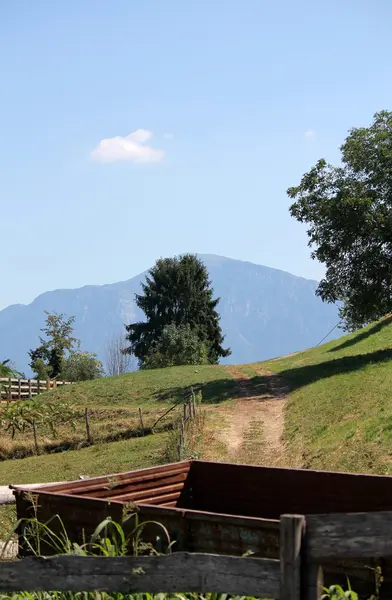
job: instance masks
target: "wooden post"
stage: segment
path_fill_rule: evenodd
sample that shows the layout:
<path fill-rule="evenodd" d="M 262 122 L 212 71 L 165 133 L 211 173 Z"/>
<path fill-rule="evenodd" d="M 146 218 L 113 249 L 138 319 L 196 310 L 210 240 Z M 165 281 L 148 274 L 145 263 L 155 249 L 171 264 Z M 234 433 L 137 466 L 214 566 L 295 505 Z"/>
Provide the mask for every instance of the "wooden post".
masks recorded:
<path fill-rule="evenodd" d="M 28 381 L 28 393 L 30 400 L 32 397 L 32 387 L 31 378 L 29 378 Z"/>
<path fill-rule="evenodd" d="M 21 378 L 18 378 L 18 396 L 20 400 L 22 396 L 21 382 Z"/>
<path fill-rule="evenodd" d="M 34 439 L 35 450 L 37 455 L 39 454 L 39 451 L 37 437 L 36 424 L 34 420 L 32 423 Z"/>
<path fill-rule="evenodd" d="M 39 396 L 40 392 L 40 379 L 37 379 L 37 393 Z"/>
<path fill-rule="evenodd" d="M 10 376 L 9 381 L 9 400 L 12 400 L 12 380 Z"/>
<path fill-rule="evenodd" d="M 179 458 L 181 461 L 182 457 L 183 450 L 185 438 L 185 422 L 183 419 L 181 422 L 180 429 L 181 429 L 180 433 L 179 452 Z"/>
<path fill-rule="evenodd" d="M 53 389 L 57 389 L 57 381 L 55 378 L 53 381 Z"/>
<path fill-rule="evenodd" d="M 87 442 L 90 443 L 91 443 L 91 438 L 89 422 L 88 417 L 88 410 L 86 406 L 85 411 L 85 418 L 86 432 Z"/>
<path fill-rule="evenodd" d="M 140 425 L 141 429 L 145 429 L 144 428 L 142 413 L 142 409 L 143 408 L 139 407 L 139 413 Z"/>
<path fill-rule="evenodd" d="M 298 515 L 281 515 L 280 520 L 280 570 L 281 574 L 280 591 L 280 600 L 301 600 L 301 548 L 305 527 L 305 520 L 304 516 Z"/>
<path fill-rule="evenodd" d="M 196 417 L 196 413 L 197 409 L 196 400 L 195 396 L 193 394 L 192 399 L 193 416 L 194 420 Z"/>
<path fill-rule="evenodd" d="M 187 417 L 187 405 L 188 404 L 184 403 L 183 408 L 183 420 L 186 421 Z"/>
<path fill-rule="evenodd" d="M 324 581 L 323 570 L 321 565 L 314 564 L 306 565 L 304 572 L 303 582 L 304 588 L 304 596 L 305 600 L 320 600 L 323 593 Z"/>
<path fill-rule="evenodd" d="M 47 379 L 46 384 L 47 389 L 49 392 L 51 385 L 50 379 Z"/>

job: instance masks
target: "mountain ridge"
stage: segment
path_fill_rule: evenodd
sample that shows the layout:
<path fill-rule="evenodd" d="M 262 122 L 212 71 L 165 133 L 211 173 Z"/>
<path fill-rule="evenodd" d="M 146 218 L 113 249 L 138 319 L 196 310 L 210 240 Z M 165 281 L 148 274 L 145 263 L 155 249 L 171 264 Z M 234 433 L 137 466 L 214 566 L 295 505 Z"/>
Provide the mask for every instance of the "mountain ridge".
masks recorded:
<path fill-rule="evenodd" d="M 224 363 L 235 364 L 267 359 L 315 345 L 338 320 L 337 306 L 324 304 L 314 295 L 318 282 L 293 275 L 284 271 L 245 261 L 213 255 L 198 254 L 207 266 L 215 295 L 221 298 L 218 308 L 221 316 L 221 324 L 226 337 L 226 343 L 232 348 L 232 355 Z M 20 370 L 28 372 L 28 350 L 37 345 L 40 329 L 44 324 L 44 310 L 61 312 L 75 316 L 75 335 L 80 338 L 84 349 L 98 354 L 103 360 L 107 339 L 124 331 L 124 325 L 134 320 L 143 320 L 143 315 L 134 302 L 134 295 L 140 291 L 140 284 L 147 272 L 144 272 L 124 281 L 102 285 L 90 284 L 78 288 L 47 291 L 40 294 L 29 304 L 13 304 L 0 311 L 0 359 L 11 358 Z"/>

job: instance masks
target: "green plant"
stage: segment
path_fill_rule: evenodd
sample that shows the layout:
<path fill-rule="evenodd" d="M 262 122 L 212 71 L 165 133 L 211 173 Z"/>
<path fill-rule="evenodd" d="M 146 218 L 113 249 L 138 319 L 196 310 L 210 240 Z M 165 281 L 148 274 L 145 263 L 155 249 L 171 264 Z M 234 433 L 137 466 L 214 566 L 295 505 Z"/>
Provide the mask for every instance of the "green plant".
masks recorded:
<path fill-rule="evenodd" d="M 5 360 L 0 362 L 0 378 L 21 378 L 23 375 L 14 368 L 9 358 Z M 7 382 L 0 382 L 0 395 L 3 390 L 7 390 L 8 385 Z"/>
<path fill-rule="evenodd" d="M 14 535 L 18 530 L 22 544 L 35 556 L 39 556 L 44 543 L 49 546 L 58 555 L 71 554 L 82 557 L 91 556 L 117 557 L 132 554 L 133 556 L 161 554 L 154 545 L 143 541 L 143 531 L 145 526 L 153 524 L 158 528 L 165 543 L 167 553 L 171 553 L 173 544 L 170 539 L 167 529 L 160 523 L 154 521 L 140 522 L 137 512 L 132 512 L 122 526 L 108 518 L 98 525 L 90 539 L 81 544 L 75 543 L 69 537 L 63 522 L 58 515 L 54 515 L 47 523 L 40 523 L 36 516 L 18 521 L 12 530 L 3 549 L 3 556 Z M 146 593 L 122 595 L 117 593 L 97 592 L 33 592 L 23 591 L 12 594 L 0 594 L 0 600 L 175 600 L 255 600 L 244 596 L 231 596 L 227 594 L 208 593 L 203 595 L 195 593 L 170 594 L 166 593 L 152 594 Z M 31 493 L 30 498 L 33 504 L 35 515 L 37 514 L 36 496 Z M 160 540 L 159 534 L 156 539 L 157 546 Z M 58 532 L 54 532 L 54 527 Z"/>
<path fill-rule="evenodd" d="M 78 345 L 77 350 L 71 350 L 66 358 L 63 359 L 62 363 L 61 372 L 59 376 L 60 379 L 72 382 L 92 380 L 103 376 L 104 372 L 102 362 L 98 359 L 96 354 L 82 351 Z"/>
<path fill-rule="evenodd" d="M 12 440 L 17 432 L 24 432 L 32 428 L 36 425 L 46 425 L 51 431 L 54 438 L 57 434 L 56 426 L 62 423 L 67 423 L 75 427 L 74 416 L 74 408 L 72 404 L 66 401 L 46 402 L 38 399 L 20 401 L 8 405 L 0 414 L 0 420 L 1 426 L 6 432 L 10 432 Z"/>
<path fill-rule="evenodd" d="M 323 588 L 324 592 L 325 593 L 321 596 L 321 600 L 358 600 L 358 594 L 352 590 L 349 580 L 347 580 L 347 585 L 348 589 L 344 590 L 342 586 L 338 585 L 332 585 L 328 588 Z"/>

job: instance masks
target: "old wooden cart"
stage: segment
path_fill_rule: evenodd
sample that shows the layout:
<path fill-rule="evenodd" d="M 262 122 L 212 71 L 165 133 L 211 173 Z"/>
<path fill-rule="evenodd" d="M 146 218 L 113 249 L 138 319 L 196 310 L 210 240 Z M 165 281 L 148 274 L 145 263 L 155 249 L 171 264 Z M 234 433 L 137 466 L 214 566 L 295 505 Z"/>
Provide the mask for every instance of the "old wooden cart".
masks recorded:
<path fill-rule="evenodd" d="M 46 522 L 55 515 L 59 515 L 70 537 L 77 542 L 87 538 L 107 515 L 117 522 L 124 522 L 124 512 L 134 511 L 136 505 L 139 521 L 157 521 L 166 527 L 174 544 L 173 550 L 241 555 L 249 551 L 260 557 L 274 558 L 279 556 L 279 518 L 281 514 L 312 514 L 392 510 L 392 477 L 324 472 L 218 463 L 194 460 L 101 477 L 36 488 L 33 493 L 22 486 L 13 486 L 19 519 L 33 516 L 35 510 L 39 521 Z M 159 532 L 156 525 L 147 525 L 144 533 L 146 541 L 154 541 Z"/>

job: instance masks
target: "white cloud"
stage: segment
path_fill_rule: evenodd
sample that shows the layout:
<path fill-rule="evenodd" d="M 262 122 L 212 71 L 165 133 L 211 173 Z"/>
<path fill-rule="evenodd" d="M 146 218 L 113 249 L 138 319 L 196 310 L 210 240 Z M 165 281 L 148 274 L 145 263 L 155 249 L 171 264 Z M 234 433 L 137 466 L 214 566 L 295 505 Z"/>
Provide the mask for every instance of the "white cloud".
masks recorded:
<path fill-rule="evenodd" d="M 164 152 L 144 144 L 153 137 L 152 132 L 144 129 L 139 129 L 126 136 L 118 136 L 101 140 L 97 147 L 91 153 L 91 157 L 94 161 L 106 163 L 120 161 L 128 161 L 136 163 L 156 163 L 161 161 L 164 156 Z"/>
<path fill-rule="evenodd" d="M 316 135 L 316 131 L 312 129 L 307 130 L 304 134 L 304 137 L 309 138 L 314 137 Z"/>

